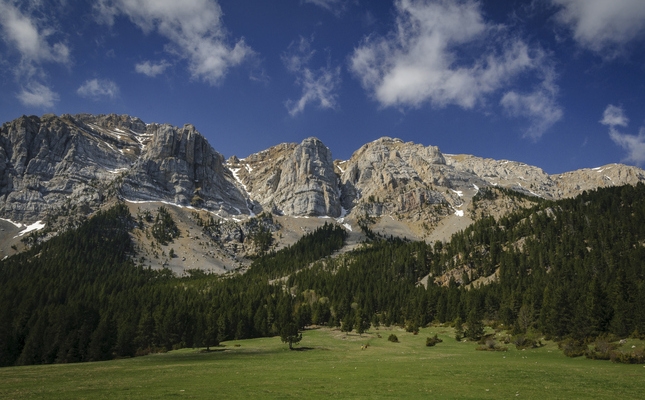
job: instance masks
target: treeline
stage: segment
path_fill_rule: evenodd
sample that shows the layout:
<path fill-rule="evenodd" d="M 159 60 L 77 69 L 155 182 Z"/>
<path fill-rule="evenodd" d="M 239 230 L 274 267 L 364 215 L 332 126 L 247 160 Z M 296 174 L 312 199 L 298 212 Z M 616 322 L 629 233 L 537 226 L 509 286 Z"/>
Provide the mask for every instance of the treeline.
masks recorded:
<path fill-rule="evenodd" d="M 133 247 L 129 231 L 136 224 L 125 205 L 118 205 L 107 211 L 99 213 L 77 229 L 69 231 L 25 252 L 0 262 L 0 366 L 91 361 L 138 355 L 184 347 L 213 346 L 226 339 L 279 335 L 281 327 L 293 321 L 293 297 L 281 287 L 268 284 L 268 277 L 295 271 L 341 247 L 346 232 L 329 224 L 306 236 L 293 246 L 256 260 L 251 269 L 253 273 L 227 278 L 197 274 L 190 278 L 174 278 L 169 270 L 154 271 L 134 265 L 131 259 Z M 157 218 L 165 226 L 175 226 L 169 218 Z M 288 261 L 288 267 L 281 266 Z"/>
<path fill-rule="evenodd" d="M 28 364 L 98 360 L 137 355 L 183 347 L 216 346 L 221 340 L 283 335 L 285 326 L 328 325 L 361 332 L 373 325 L 402 325 L 412 332 L 431 322 L 465 322 L 466 333 L 479 332 L 482 319 L 505 327 L 515 334 L 538 332 L 553 338 L 583 340 L 605 335 L 644 337 L 645 325 L 645 184 L 592 191 L 573 199 L 543 203 L 500 219 L 484 218 L 452 238 L 451 242 L 429 244 L 375 236 L 357 250 L 335 257 L 328 257 L 343 245 L 346 235 L 344 228 L 328 223 L 292 246 L 256 259 L 246 274 L 229 277 L 195 274 L 187 278 L 175 278 L 167 271 L 151 271 L 132 265 L 129 254 L 133 246 L 127 233 L 133 223 L 126 207 L 119 206 L 98 215 L 76 229 L 0 263 L 0 365 Z M 457 279 L 451 278 L 446 287 L 433 284 L 434 278 L 456 268 L 463 273 Z M 478 286 L 479 277 L 490 277 L 490 284 Z M 418 282 L 429 274 L 427 289 Z"/>

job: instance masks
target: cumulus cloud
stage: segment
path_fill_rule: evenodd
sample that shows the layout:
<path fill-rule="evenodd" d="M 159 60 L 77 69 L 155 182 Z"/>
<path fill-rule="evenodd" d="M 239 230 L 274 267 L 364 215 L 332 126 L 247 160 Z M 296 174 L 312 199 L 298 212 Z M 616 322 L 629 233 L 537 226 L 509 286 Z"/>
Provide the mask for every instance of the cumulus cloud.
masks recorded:
<path fill-rule="evenodd" d="M 51 108 L 59 99 L 58 95 L 48 87 L 36 82 L 31 82 L 16 95 L 16 96 L 21 103 L 26 106 L 45 108 Z"/>
<path fill-rule="evenodd" d="M 22 12 L 20 9 L 10 2 L 5 0 L 0 0 L 0 24 L 3 34 L 2 36 L 5 42 L 14 48 L 20 53 L 23 62 L 28 63 L 53 62 L 65 64 L 69 62 L 70 52 L 68 46 L 62 42 L 50 43 L 48 39 L 55 31 L 47 26 L 38 26 L 47 22 L 40 21 Z"/>
<path fill-rule="evenodd" d="M 551 75 L 545 53 L 538 48 L 533 48 L 518 37 L 511 35 L 505 27 L 488 23 L 484 19 L 479 2 L 472 0 L 396 0 L 396 28 L 385 37 L 369 36 L 354 51 L 350 60 L 350 68 L 361 81 L 363 85 L 383 107 L 420 107 L 427 102 L 436 108 L 454 104 L 468 110 L 484 104 L 489 96 L 510 86 L 514 80 L 529 72 L 546 76 Z M 548 121 L 557 121 L 562 113 L 556 103 L 557 86 L 552 81 L 543 84 L 533 93 L 508 92 L 503 103 L 515 116 L 529 116 L 532 120 L 539 121 L 541 125 L 530 129 L 528 135 L 535 138 L 539 137 L 550 124 L 544 124 L 540 114 L 546 114 Z"/>
<path fill-rule="evenodd" d="M 157 63 L 153 63 L 149 61 L 142 62 L 135 65 L 135 71 L 142 74 L 146 75 L 150 77 L 155 77 L 158 75 L 163 73 L 170 65 L 169 63 L 164 60 L 160 61 L 162 62 Z"/>
<path fill-rule="evenodd" d="M 287 51 L 283 53 L 282 58 L 284 64 L 287 70 L 296 76 L 296 84 L 302 87 L 302 95 L 298 101 L 289 100 L 285 103 L 290 115 L 294 116 L 304 111 L 307 104 L 312 103 L 317 103 L 322 108 L 335 109 L 337 104 L 337 91 L 340 85 L 340 67 L 333 67 L 329 64 L 316 70 L 309 67 L 311 60 L 315 53 L 311 48 L 311 42 L 305 38 L 301 37 L 299 41 L 291 43 Z"/>
<path fill-rule="evenodd" d="M 113 81 L 105 79 L 92 79 L 87 81 L 77 89 L 77 95 L 94 100 L 99 100 L 102 98 L 115 99 L 119 94 L 119 87 Z"/>
<path fill-rule="evenodd" d="M 625 134 L 618 131 L 615 127 L 620 127 L 627 128 L 629 120 L 622 108 L 612 105 L 608 105 L 603 114 L 603 118 L 600 121 L 601 124 L 609 126 L 609 135 L 613 142 L 627 151 L 627 156 L 623 161 L 628 162 L 632 162 L 640 166 L 645 163 L 645 128 L 641 128 L 638 135 Z"/>
<path fill-rule="evenodd" d="M 613 141 L 627 151 L 627 157 L 623 160 L 626 162 L 632 162 L 641 167 L 645 162 L 645 128 L 641 128 L 637 136 L 626 134 L 622 134 L 614 129 L 610 129 L 610 136 Z"/>
<path fill-rule="evenodd" d="M 66 65 L 70 64 L 70 51 L 67 45 L 62 41 L 50 40 L 57 32 L 50 26 L 51 22 L 44 18 L 36 18 L 24 11 L 16 5 L 17 3 L 6 0 L 0 0 L 0 37 L 11 50 L 15 51 L 19 57 L 15 60 L 7 60 L 14 72 L 17 80 L 25 85 L 16 96 L 21 103 L 27 106 L 50 108 L 59 99 L 58 95 L 48 87 L 39 82 L 46 79 L 46 74 L 42 66 L 43 63 L 56 63 Z"/>
<path fill-rule="evenodd" d="M 628 126 L 629 120 L 625 114 L 624 110 L 622 108 L 609 104 L 603 114 L 603 118 L 600 122 L 601 124 L 609 126 L 613 128 L 617 126 L 626 127 Z"/>
<path fill-rule="evenodd" d="M 193 78 L 202 80 L 212 85 L 219 84 L 229 69 L 238 65 L 255 54 L 242 38 L 234 44 L 229 44 L 228 36 L 222 21 L 223 12 L 215 0 L 188 0 L 184 1 L 168 0 L 100 0 L 95 7 L 98 12 L 100 21 L 112 25 L 116 16 L 125 15 L 146 33 L 154 31 L 169 40 L 166 50 L 188 61 L 188 66 Z"/>
<path fill-rule="evenodd" d="M 574 39 L 582 46 L 596 52 L 602 52 L 604 56 L 613 57 L 620 53 L 623 45 L 645 34 L 645 1 L 641 0 L 551 0 L 552 3 L 560 8 L 556 16 L 557 21 L 572 30 Z"/>

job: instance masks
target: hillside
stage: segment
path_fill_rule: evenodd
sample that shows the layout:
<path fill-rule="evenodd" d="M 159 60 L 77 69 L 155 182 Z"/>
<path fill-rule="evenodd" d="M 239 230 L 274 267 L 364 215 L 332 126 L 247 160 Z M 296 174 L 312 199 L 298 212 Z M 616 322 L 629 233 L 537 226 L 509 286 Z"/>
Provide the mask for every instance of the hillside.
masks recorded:
<path fill-rule="evenodd" d="M 371 327 L 398 325 L 412 332 L 430 323 L 466 322 L 468 338 L 481 337 L 475 327 L 485 320 L 508 329 L 509 334 L 520 335 L 539 332 L 549 338 L 580 341 L 608 335 L 641 337 L 645 330 L 643 308 L 645 296 L 645 184 L 588 191 L 573 199 L 546 201 L 499 218 L 483 217 L 446 243 L 413 242 L 371 231 L 369 218 L 361 222 L 366 241 L 352 251 L 339 253 L 348 236 L 346 228 L 329 223 L 302 237 L 294 245 L 256 257 L 245 274 L 209 275 L 194 269 L 184 278 L 174 277 L 168 268 L 157 272 L 131 262 L 134 245 L 129 232 L 138 229 L 138 219 L 121 203 L 59 236 L 0 262 L 0 352 L 3 365 L 99 360 L 186 347 L 217 345 L 222 340 L 279 335 L 291 326 L 325 325 L 359 333 Z M 150 231 L 164 241 L 163 231 L 172 236 L 173 222 L 160 210 Z M 472 201 L 494 201 L 498 188 L 479 194 Z M 427 288 L 418 283 L 428 276 Z M 482 284 L 481 278 L 496 276 Z"/>

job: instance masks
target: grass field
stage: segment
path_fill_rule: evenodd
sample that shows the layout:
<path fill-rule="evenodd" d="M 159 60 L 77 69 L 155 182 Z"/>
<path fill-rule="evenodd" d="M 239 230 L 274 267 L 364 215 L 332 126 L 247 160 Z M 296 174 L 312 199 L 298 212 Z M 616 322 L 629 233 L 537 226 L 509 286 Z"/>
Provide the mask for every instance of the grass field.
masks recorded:
<path fill-rule="evenodd" d="M 0 399 L 25 398 L 157 398 L 174 397 L 197 398 L 352 398 L 467 398 L 480 399 L 519 398 L 543 399 L 572 398 L 625 398 L 642 399 L 645 392 L 645 369 L 643 365 L 622 365 L 609 362 L 565 357 L 552 342 L 539 349 L 519 351 L 510 345 L 508 352 L 489 352 L 475 351 L 476 344 L 455 342 L 450 328 L 425 328 L 417 336 L 395 329 L 383 329 L 359 336 L 326 329 L 305 331 L 298 351 L 291 351 L 277 337 L 226 342 L 224 346 L 207 353 L 192 349 L 108 362 L 4 368 L 0 369 Z M 433 347 L 425 347 L 425 338 L 436 333 L 445 341 Z M 401 343 L 388 342 L 386 337 L 394 331 Z M 360 349 L 362 344 L 370 344 L 365 350 Z"/>

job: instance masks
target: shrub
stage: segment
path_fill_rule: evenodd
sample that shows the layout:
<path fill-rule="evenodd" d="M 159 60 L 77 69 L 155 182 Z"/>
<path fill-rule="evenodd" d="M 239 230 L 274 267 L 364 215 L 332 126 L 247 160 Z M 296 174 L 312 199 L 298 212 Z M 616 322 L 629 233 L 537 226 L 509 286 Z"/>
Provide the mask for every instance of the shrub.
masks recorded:
<path fill-rule="evenodd" d="M 390 334 L 388 338 L 388 341 L 395 343 L 397 343 L 399 342 L 398 337 L 394 334 Z"/>
<path fill-rule="evenodd" d="M 529 334 L 519 334 L 512 337 L 511 341 L 516 347 L 516 349 L 520 350 L 530 348 L 537 348 L 543 346 L 542 342 L 538 338 L 533 335 Z"/>
<path fill-rule="evenodd" d="M 431 346 L 435 346 L 438 343 L 440 343 L 444 341 L 438 337 L 436 333 L 434 336 L 435 337 L 428 337 L 426 340 L 426 346 L 431 347 Z"/>
<path fill-rule="evenodd" d="M 585 353 L 585 357 L 592 359 L 603 360 L 607 360 L 611 359 L 611 353 L 615 351 L 618 347 L 618 345 L 610 342 L 610 340 L 606 337 L 600 337 L 595 340 L 593 344 L 593 348 L 588 349 Z"/>
<path fill-rule="evenodd" d="M 630 352 L 623 352 L 616 350 L 610 352 L 610 360 L 615 363 L 636 364 L 645 364 L 645 351 L 642 347 L 634 350 Z"/>
<path fill-rule="evenodd" d="M 509 349 L 505 346 L 501 346 L 494 338 L 490 337 L 485 340 L 485 343 L 484 343 L 476 348 L 476 350 L 481 351 L 506 351 Z"/>
<path fill-rule="evenodd" d="M 584 355 L 588 348 L 586 344 L 580 340 L 570 338 L 562 341 L 558 343 L 558 346 L 563 352 L 567 357 L 578 357 Z"/>

